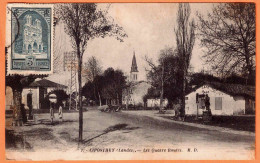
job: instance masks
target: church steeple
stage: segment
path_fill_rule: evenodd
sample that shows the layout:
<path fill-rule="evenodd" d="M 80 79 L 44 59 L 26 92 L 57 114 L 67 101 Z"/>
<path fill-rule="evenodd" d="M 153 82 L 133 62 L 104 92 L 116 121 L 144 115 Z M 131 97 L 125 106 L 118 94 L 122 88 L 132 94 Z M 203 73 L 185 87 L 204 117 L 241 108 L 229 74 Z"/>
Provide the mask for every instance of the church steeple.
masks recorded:
<path fill-rule="evenodd" d="M 130 80 L 133 81 L 138 81 L 138 69 L 135 55 L 135 51 L 134 53 L 132 61 L 132 64 L 130 74 Z"/>
<path fill-rule="evenodd" d="M 134 53 L 132 61 L 131 71 L 129 72 L 138 72 L 138 69 L 136 61 L 135 52 Z"/>

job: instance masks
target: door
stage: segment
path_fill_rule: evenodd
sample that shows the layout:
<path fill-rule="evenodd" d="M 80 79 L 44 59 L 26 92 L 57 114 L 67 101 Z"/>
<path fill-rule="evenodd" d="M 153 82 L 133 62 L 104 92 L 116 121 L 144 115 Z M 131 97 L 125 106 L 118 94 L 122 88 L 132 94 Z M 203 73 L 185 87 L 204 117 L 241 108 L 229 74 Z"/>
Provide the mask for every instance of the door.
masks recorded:
<path fill-rule="evenodd" d="M 27 118 L 32 119 L 32 93 L 28 93 L 27 96 L 27 105 L 29 108 L 29 117 Z"/>

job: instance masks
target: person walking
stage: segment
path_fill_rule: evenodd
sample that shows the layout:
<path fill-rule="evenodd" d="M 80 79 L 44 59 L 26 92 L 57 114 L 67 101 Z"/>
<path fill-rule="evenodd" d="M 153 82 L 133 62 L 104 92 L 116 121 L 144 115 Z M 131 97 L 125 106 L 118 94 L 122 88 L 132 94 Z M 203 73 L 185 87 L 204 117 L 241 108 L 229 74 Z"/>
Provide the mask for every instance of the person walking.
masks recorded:
<path fill-rule="evenodd" d="M 50 113 L 51 123 L 52 125 L 55 117 L 54 114 L 54 103 L 51 103 L 50 106 Z"/>
<path fill-rule="evenodd" d="M 65 105 L 66 101 L 62 101 L 62 104 L 60 105 L 58 113 L 60 123 L 61 122 L 63 122 L 63 107 L 65 107 Z"/>

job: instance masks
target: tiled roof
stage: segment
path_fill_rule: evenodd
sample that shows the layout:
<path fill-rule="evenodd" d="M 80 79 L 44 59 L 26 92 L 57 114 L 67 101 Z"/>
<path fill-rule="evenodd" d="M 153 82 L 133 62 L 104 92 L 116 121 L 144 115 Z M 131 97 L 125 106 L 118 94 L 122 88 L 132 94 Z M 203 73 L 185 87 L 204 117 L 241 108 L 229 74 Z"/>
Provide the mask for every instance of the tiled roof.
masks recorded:
<path fill-rule="evenodd" d="M 188 94 L 194 91 L 195 91 L 199 88 L 204 85 L 207 85 L 213 88 L 223 92 L 230 95 L 235 96 L 242 96 L 251 98 L 255 98 L 255 86 L 248 85 L 234 84 L 227 83 L 213 82 L 206 82 L 196 87 L 189 92 L 186 93 Z"/>
<path fill-rule="evenodd" d="M 255 98 L 255 86 L 246 85 L 236 84 L 220 83 L 216 82 L 212 82 L 207 84 L 218 90 L 222 91 L 226 93 L 234 96 L 237 95 L 245 96 L 253 98 Z"/>
<path fill-rule="evenodd" d="M 31 87 L 56 87 L 63 88 L 67 88 L 67 86 L 60 84 L 56 83 L 46 79 L 41 79 L 43 80 L 35 81 L 28 86 Z"/>

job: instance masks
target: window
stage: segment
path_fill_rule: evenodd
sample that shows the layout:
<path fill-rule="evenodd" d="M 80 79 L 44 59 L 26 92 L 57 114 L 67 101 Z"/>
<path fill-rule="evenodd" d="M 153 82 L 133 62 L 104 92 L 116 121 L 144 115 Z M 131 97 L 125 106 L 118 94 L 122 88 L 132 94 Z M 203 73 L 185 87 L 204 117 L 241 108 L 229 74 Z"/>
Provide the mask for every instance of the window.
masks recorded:
<path fill-rule="evenodd" d="M 186 95 L 185 100 L 188 100 L 188 97 Z"/>
<path fill-rule="evenodd" d="M 222 110 L 222 97 L 215 97 L 215 110 Z"/>

